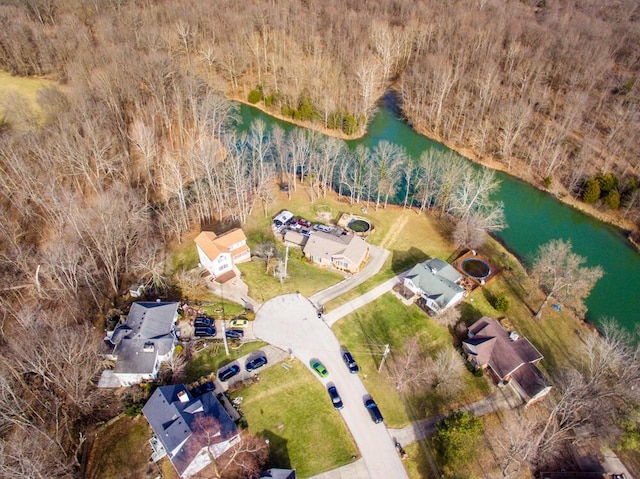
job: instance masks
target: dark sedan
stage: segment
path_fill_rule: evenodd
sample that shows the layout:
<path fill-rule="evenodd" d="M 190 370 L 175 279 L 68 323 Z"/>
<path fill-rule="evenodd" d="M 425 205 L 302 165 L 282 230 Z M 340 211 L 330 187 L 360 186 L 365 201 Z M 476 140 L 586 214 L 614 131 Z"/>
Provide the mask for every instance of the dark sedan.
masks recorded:
<path fill-rule="evenodd" d="M 237 365 L 232 365 L 227 368 L 219 371 L 218 374 L 218 379 L 222 382 L 228 381 L 228 380 L 237 375 L 240 371 L 240 367 Z"/>
<path fill-rule="evenodd" d="M 194 335 L 197 337 L 212 337 L 216 335 L 216 331 L 215 327 L 196 327 L 194 331 Z"/>
<path fill-rule="evenodd" d="M 336 387 L 335 386 L 331 386 L 329 387 L 328 388 L 328 392 L 331 398 L 334 408 L 338 410 L 343 408 L 343 403 L 339 394 Z"/>
<path fill-rule="evenodd" d="M 247 372 L 251 372 L 257 369 L 266 365 L 267 363 L 267 358 L 264 356 L 260 356 L 246 363 L 245 368 Z"/>
<path fill-rule="evenodd" d="M 242 339 L 244 336 L 244 331 L 241 329 L 228 329 L 230 330 L 226 330 L 225 335 L 228 339 Z"/>
<path fill-rule="evenodd" d="M 377 424 L 383 422 L 383 417 L 378 407 L 373 399 L 369 397 L 364 404 L 368 411 L 370 415 L 373 422 Z"/>

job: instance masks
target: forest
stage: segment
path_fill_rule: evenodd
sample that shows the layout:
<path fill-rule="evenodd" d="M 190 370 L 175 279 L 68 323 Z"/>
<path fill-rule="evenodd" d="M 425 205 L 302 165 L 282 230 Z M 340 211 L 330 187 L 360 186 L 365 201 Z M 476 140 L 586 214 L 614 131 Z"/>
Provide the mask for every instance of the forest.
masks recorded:
<path fill-rule="evenodd" d="M 0 68 L 16 76 L 49 78 L 56 83 L 38 94 L 38 111 L 18 97 L 0 98 L 0 259 L 2 328 L 0 370 L 0 472 L 7 477 L 73 477 L 86 424 L 109 416 L 106 399 L 91 384 L 101 366 L 93 320 L 108 310 L 131 278 L 165 282 L 164 244 L 180 237 L 195 224 L 222 219 L 242 223 L 255 208 L 267 209 L 275 182 L 295 189 L 302 180 L 318 198 L 333 189 L 350 200 L 381 208 L 391 201 L 451 216 L 458 224 L 456 242 L 471 245 L 478 235 L 504 227 L 501 206 L 486 201 L 496 183 L 491 173 L 476 174 L 451 156 L 439 163 L 427 155 L 412 162 L 400 146 L 382 142 L 372 150 L 348 150 L 342 140 L 310 131 L 287 134 L 278 129 L 268 135 L 259 121 L 244 134 L 236 133 L 233 97 L 260 104 L 268 110 L 340 136 L 362 133 L 383 92 L 395 91 L 405 118 L 419 131 L 483 159 L 488 158 L 533 183 L 591 202 L 638 225 L 640 221 L 639 102 L 636 80 L 640 66 L 640 6 L 633 0 L 530 1 L 468 0 L 445 2 L 409 1 L 249 1 L 195 1 L 6 0 L 0 4 Z"/>

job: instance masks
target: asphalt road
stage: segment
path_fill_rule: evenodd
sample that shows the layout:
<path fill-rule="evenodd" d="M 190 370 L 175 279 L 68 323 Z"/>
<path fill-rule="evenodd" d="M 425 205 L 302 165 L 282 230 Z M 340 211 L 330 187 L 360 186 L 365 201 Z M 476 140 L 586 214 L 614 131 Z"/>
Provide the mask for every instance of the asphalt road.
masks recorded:
<path fill-rule="evenodd" d="M 364 401 L 368 394 L 359 376 L 350 372 L 342 361 L 340 345 L 326 322 L 317 317 L 316 305 L 302 295 L 290 294 L 270 299 L 258 310 L 254 324 L 254 332 L 257 337 L 292 354 L 303 362 L 310 369 L 309 363 L 310 359 L 319 359 L 329 371 L 329 375 L 324 379 L 312 373 L 326 386 L 332 383 L 337 387 L 345 406 L 340 412 L 359 449 L 371 479 L 403 479 L 408 477 L 389 433 L 384 423 L 374 424 L 364 406 Z"/>

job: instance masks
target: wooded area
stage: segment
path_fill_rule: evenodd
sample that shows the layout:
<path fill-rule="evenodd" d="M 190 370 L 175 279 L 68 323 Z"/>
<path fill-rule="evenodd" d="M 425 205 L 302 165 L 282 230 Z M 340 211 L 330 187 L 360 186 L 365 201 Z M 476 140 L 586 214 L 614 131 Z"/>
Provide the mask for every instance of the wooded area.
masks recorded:
<path fill-rule="evenodd" d="M 523 2 L 476 0 L 445 2 L 385 1 L 255 2 L 147 1 L 5 1 L 0 7 L 0 68 L 18 76 L 48 76 L 62 85 L 45 89 L 38 96 L 41 118 L 17 98 L 4 98 L 2 108 L 9 113 L 0 123 L 0 265 L 3 356 L 0 361 L 0 472 L 9 477 L 73 477 L 84 424 L 110 415 L 89 381 L 99 369 L 98 342 L 87 323 L 108 308 L 130 279 L 163 282 L 163 244 L 180 236 L 194 224 L 216 220 L 244 222 L 253 209 L 268 206 L 274 182 L 295 189 L 302 180 L 317 199 L 333 188 L 352 201 L 380 208 L 392 200 L 456 217 L 458 245 L 475 245 L 480 234 L 503 228 L 502 208 L 487 201 L 497 182 L 491 172 L 477 173 L 452 155 L 439 162 L 428 154 L 413 163 L 400 146 L 382 142 L 371 151 L 361 148 L 349 151 L 341 140 L 302 130 L 267 132 L 259 121 L 241 136 L 233 130 L 235 107 L 223 94 L 246 98 L 253 89 L 267 108 L 349 133 L 363 126 L 384 91 L 396 88 L 404 114 L 416 128 L 482 156 L 495 157 L 509 169 L 521 169 L 534 181 L 558 182 L 577 196 L 589 178 L 612 172 L 623 215 L 640 222 L 640 197 L 637 186 L 640 153 L 637 76 L 640 65 L 640 9 L 635 1 Z"/>

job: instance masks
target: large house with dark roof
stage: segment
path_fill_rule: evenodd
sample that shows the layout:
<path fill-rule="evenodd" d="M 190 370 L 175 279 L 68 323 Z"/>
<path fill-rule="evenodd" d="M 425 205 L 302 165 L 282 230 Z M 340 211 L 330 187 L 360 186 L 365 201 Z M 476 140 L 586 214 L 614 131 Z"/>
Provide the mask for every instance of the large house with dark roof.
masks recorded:
<path fill-rule="evenodd" d="M 173 354 L 177 340 L 175 334 L 175 324 L 178 317 L 178 302 L 136 302 L 131 305 L 126 321 L 107 334 L 105 341 L 108 351 L 105 357 L 115 363 L 114 368 L 103 371 L 98 387 L 113 387 L 128 386 L 142 382 L 156 379 L 161 363 L 170 359 Z"/>
<path fill-rule="evenodd" d="M 196 474 L 211 463 L 211 457 L 217 458 L 241 440 L 236 426 L 213 392 L 208 392 L 196 398 L 192 397 L 183 384 L 158 387 L 143 407 L 143 412 L 161 446 L 181 478 L 187 478 Z M 206 425 L 207 429 L 206 434 L 198 434 L 198 428 Z M 213 418 L 213 420 L 204 422 L 202 418 Z M 161 456 L 156 454 L 156 458 Z"/>
<path fill-rule="evenodd" d="M 462 346 L 469 360 L 476 368 L 488 370 L 496 380 L 503 384 L 510 384 L 527 405 L 547 395 L 551 388 L 546 378 L 535 365 L 544 357 L 527 339 L 519 337 L 515 332 L 507 333 L 497 321 L 490 317 L 483 317 L 470 326 L 467 339 L 463 341 Z"/>
<path fill-rule="evenodd" d="M 450 265 L 444 261 L 438 258 L 433 258 L 416 265 L 406 274 L 403 285 L 415 294 L 419 295 L 433 312 L 437 314 L 457 304 L 463 299 L 465 291 L 463 287 L 458 283 L 461 281 L 461 274 Z"/>
<path fill-rule="evenodd" d="M 369 256 L 369 245 L 361 238 L 354 234 L 339 234 L 327 233 L 320 231 L 316 231 L 308 239 L 303 249 L 303 254 L 313 262 L 320 265 L 337 269 L 351 273 L 355 273 L 359 271 L 367 260 Z"/>
<path fill-rule="evenodd" d="M 202 231 L 195 239 L 200 264 L 211 273 L 214 279 L 220 279 L 227 276 L 233 276 L 232 271 L 235 264 L 250 261 L 251 257 L 250 249 L 247 243 L 247 239 L 242 229 L 235 228 L 218 236 L 214 232 L 208 231 Z"/>

